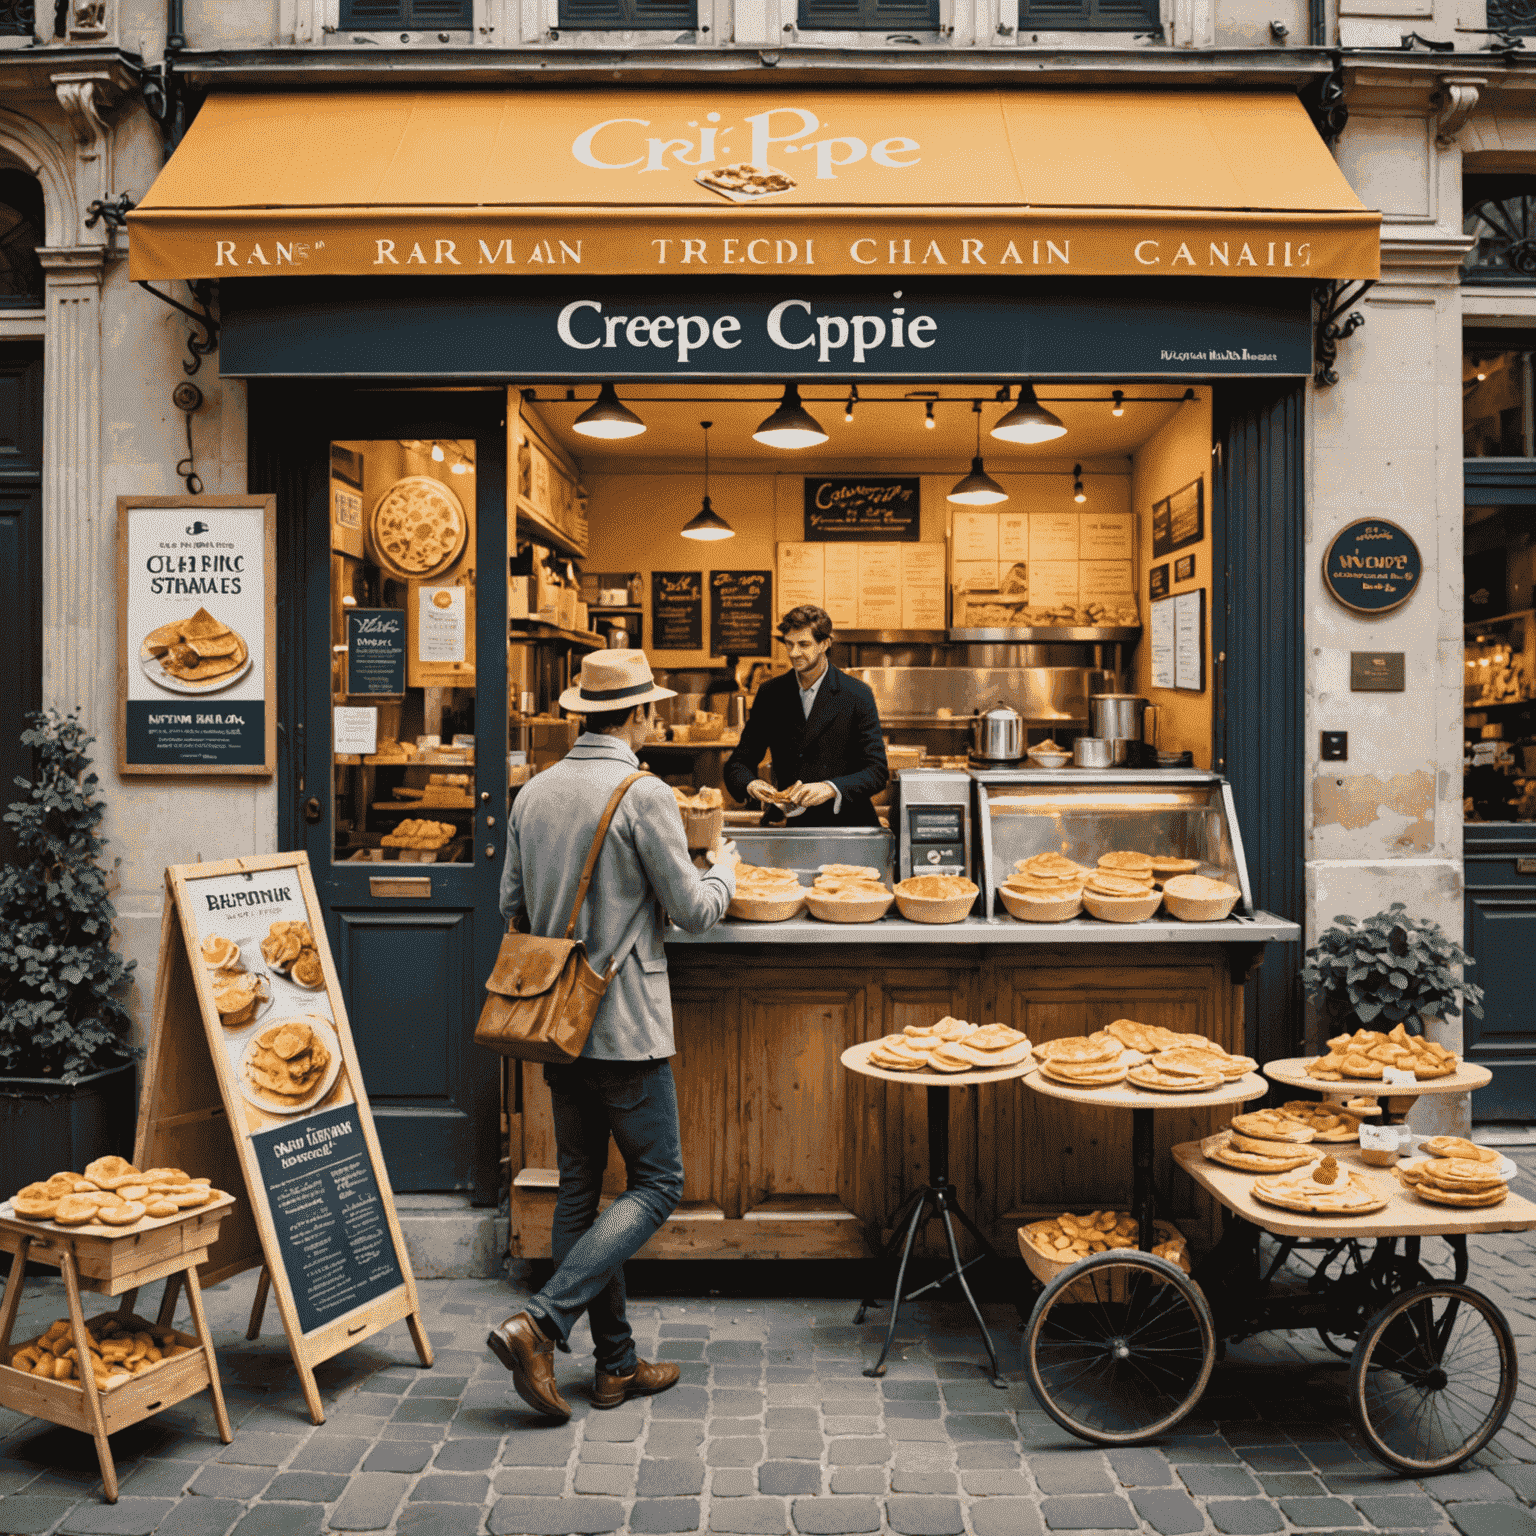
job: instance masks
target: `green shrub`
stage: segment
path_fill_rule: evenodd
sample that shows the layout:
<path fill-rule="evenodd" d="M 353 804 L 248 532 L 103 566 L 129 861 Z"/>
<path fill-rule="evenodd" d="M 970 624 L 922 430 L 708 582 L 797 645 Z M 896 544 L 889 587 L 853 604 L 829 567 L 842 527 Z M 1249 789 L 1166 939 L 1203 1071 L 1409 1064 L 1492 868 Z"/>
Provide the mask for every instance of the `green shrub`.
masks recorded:
<path fill-rule="evenodd" d="M 115 912 L 102 862 L 106 843 L 97 830 L 105 812 L 86 750 L 92 743 L 76 713 L 66 717 L 53 710 L 32 715 L 21 741 L 34 749 L 34 780 L 15 780 L 28 794 L 10 804 L 3 819 L 16 830 L 17 862 L 0 867 L 0 1076 L 75 1079 L 131 1061 L 139 1052 L 128 1043 L 130 1018 L 120 998 L 134 968 L 113 947 Z"/>
<path fill-rule="evenodd" d="M 1306 993 L 1330 1028 L 1374 1027 L 1387 1032 L 1400 1021 L 1409 1034 L 1422 1034 L 1422 1016 L 1438 1019 L 1461 1009 L 1480 1018 L 1483 990 L 1458 974 L 1475 963 L 1438 924 L 1408 916 L 1402 902 L 1359 922 L 1351 916 L 1340 915 L 1307 952 L 1302 974 Z"/>

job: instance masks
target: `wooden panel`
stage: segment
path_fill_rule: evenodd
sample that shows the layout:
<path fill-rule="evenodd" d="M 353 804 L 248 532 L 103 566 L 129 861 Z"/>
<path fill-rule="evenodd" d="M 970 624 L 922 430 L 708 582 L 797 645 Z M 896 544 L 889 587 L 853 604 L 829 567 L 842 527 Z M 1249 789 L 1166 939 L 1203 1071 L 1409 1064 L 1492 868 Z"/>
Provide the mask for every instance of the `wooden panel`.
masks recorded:
<path fill-rule="evenodd" d="M 719 1207 L 729 1219 L 742 1216 L 744 1208 L 741 1171 L 740 1056 L 742 1041 L 732 1023 L 739 1016 L 740 1000 L 735 990 L 694 991 L 673 987 L 674 1033 L 679 1052 L 671 1064 L 676 1078 L 685 1178 L 683 1201 L 708 1201 Z"/>

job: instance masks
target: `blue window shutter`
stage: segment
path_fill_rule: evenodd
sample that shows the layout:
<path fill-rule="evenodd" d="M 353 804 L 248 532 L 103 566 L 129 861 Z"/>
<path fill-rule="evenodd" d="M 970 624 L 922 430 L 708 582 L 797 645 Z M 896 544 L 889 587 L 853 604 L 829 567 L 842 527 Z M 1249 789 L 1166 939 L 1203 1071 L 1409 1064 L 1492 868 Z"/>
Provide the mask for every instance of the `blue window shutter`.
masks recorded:
<path fill-rule="evenodd" d="M 690 30 L 696 26 L 696 0 L 560 0 L 559 25 L 569 29 L 654 30 Z"/>
<path fill-rule="evenodd" d="M 403 28 L 468 30 L 472 24 L 472 0 L 342 0 L 340 22 L 341 27 L 362 30 Z"/>
<path fill-rule="evenodd" d="M 939 0 L 799 0 L 799 25 L 802 30 L 933 30 L 939 25 Z"/>

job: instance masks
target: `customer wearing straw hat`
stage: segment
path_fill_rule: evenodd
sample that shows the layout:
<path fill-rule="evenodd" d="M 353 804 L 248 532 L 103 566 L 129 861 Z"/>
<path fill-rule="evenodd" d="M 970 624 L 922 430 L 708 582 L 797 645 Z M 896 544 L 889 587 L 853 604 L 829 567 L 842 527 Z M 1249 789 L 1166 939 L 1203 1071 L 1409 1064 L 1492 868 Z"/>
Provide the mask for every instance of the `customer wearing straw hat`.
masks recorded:
<path fill-rule="evenodd" d="M 735 890 L 735 859 L 730 844 L 717 845 L 714 865 L 702 873 L 691 861 L 674 794 L 660 778 L 644 777 L 630 786 L 613 817 L 575 927 L 595 971 L 613 973 L 578 1061 L 544 1068 L 552 1099 L 560 1181 L 551 1237 L 555 1272 L 525 1307 L 492 1330 L 486 1344 L 511 1371 L 517 1393 L 539 1412 L 564 1421 L 572 1414 L 554 1379 L 553 1349 L 563 1348 L 582 1311 L 588 1314 L 596 1358 L 593 1406 L 613 1409 L 631 1397 L 664 1391 L 679 1379 L 679 1367 L 639 1360 L 627 1316 L 623 1264 L 658 1230 L 680 1200 L 684 1183 L 676 1094 L 668 1059 L 675 1051 L 661 914 L 689 933 L 706 931 L 721 919 Z M 563 934 L 594 836 L 612 792 L 639 767 L 636 751 L 651 734 L 655 702 L 676 695 L 656 684 L 642 650 L 595 651 L 583 661 L 579 683 L 561 694 L 560 707 L 586 720 L 571 752 L 521 789 L 511 813 L 499 904 L 504 919 L 525 915 L 533 935 Z M 611 1135 L 626 1164 L 627 1189 L 599 1215 L 599 1203 Z"/>

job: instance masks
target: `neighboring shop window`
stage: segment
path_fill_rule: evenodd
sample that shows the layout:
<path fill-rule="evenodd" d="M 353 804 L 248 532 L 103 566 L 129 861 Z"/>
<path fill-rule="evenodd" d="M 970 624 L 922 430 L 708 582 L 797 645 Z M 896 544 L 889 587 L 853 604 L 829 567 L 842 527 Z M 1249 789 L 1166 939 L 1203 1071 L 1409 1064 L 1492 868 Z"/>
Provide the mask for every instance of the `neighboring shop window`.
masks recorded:
<path fill-rule="evenodd" d="M 924 30 L 937 29 L 940 20 L 938 0 L 799 0 L 799 27 L 804 30 L 887 30 L 905 28 Z"/>
<path fill-rule="evenodd" d="M 476 504 L 473 442 L 361 440 L 330 445 L 331 601 L 335 859 L 339 862 L 470 862 L 475 771 L 475 590 Z"/>
<path fill-rule="evenodd" d="M 44 212 L 41 185 L 35 178 L 14 169 L 0 169 L 0 305 L 40 307 L 44 296 L 43 272 L 36 249 L 44 243 Z"/>
<path fill-rule="evenodd" d="M 1156 0 L 1021 0 L 1019 12 L 1020 32 L 1030 29 L 1059 31 L 1152 31 L 1160 28 L 1160 10 Z"/>
<path fill-rule="evenodd" d="M 468 30 L 472 25 L 472 0 L 341 0 L 340 27 L 367 30 L 400 28 Z"/>
<path fill-rule="evenodd" d="M 0 0 L 0 36 L 33 36 L 35 27 L 35 6 L 32 0 Z"/>
<path fill-rule="evenodd" d="M 650 30 L 693 29 L 696 24 L 696 0 L 559 0 L 559 27 L 580 30 L 614 29 Z"/>
<path fill-rule="evenodd" d="M 1462 261 L 1463 283 L 1536 283 L 1536 175 L 1465 175 L 1463 184 L 1464 234 L 1476 236 L 1477 243 Z"/>
<path fill-rule="evenodd" d="M 1464 458 L 1536 458 L 1536 401 L 1533 397 L 1533 360 L 1536 350 L 1482 349 L 1474 346 L 1465 351 L 1463 369 Z M 1532 331 L 1531 346 L 1536 349 L 1536 331 Z"/>

